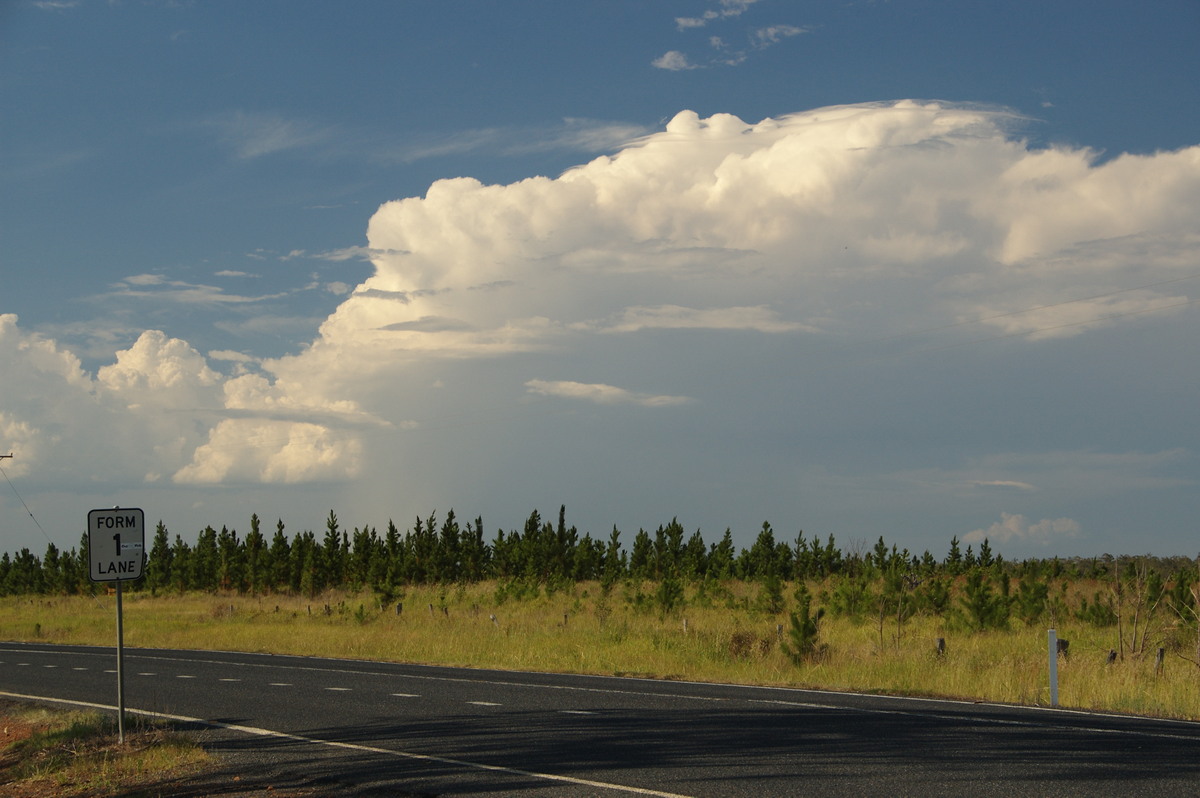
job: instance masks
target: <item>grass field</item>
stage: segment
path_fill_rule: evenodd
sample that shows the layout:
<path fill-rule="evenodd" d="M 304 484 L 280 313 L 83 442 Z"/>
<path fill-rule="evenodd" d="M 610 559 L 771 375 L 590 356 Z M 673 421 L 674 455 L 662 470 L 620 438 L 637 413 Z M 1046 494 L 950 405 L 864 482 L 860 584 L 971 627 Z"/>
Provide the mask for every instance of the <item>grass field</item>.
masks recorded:
<path fill-rule="evenodd" d="M 316 598 L 195 594 L 152 597 L 142 592 L 125 594 L 125 646 L 249 651 L 523 670 L 642 676 L 671 679 L 802 687 L 1044 705 L 1049 702 L 1046 624 L 1028 627 L 1014 623 L 1007 631 L 963 632 L 939 617 L 914 617 L 897 630 L 895 621 L 823 619 L 820 633 L 821 653 L 796 665 L 781 649 L 788 630 L 786 613 L 773 615 L 753 609 L 756 586 L 733 583 L 723 587 L 721 597 L 689 595 L 683 608 L 664 614 L 656 610 L 638 585 L 619 585 L 606 597 L 594 582 L 513 598 L 493 582 L 462 586 L 414 588 L 382 607 L 373 595 L 325 594 Z M 1069 656 L 1058 661 L 1060 706 L 1200 720 L 1200 668 L 1170 648 L 1160 672 L 1151 647 L 1144 657 L 1127 656 L 1109 665 L 1107 653 L 1116 646 L 1116 629 L 1063 620 L 1057 635 L 1070 640 Z M 114 597 L 9 597 L 0 601 L 0 639 L 115 646 Z M 1164 624 L 1159 635 L 1165 640 L 1176 634 Z M 937 639 L 945 639 L 945 653 L 937 652 Z"/>

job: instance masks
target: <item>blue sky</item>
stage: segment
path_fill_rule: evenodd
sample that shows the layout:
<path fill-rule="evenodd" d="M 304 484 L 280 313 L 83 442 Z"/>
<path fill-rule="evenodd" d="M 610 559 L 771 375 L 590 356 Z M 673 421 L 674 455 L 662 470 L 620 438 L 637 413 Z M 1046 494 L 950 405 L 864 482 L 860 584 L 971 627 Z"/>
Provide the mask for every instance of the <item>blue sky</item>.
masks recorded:
<path fill-rule="evenodd" d="M 728 526 L 745 546 L 768 519 L 782 539 L 805 533 L 944 553 L 950 538 L 988 539 L 1007 557 L 1113 553 L 1194 554 L 1197 548 L 1196 299 L 1200 294 L 1200 5 L 1179 2 L 719 2 L 202 2 L 11 0 L 0 4 L 0 442 L 11 484 L 0 487 L 0 549 L 76 544 L 88 509 L 133 504 L 188 538 L 206 523 L 244 529 L 252 512 L 297 530 L 319 527 L 331 507 L 350 525 L 406 524 L 433 511 L 483 516 L 489 535 L 566 504 L 569 521 L 598 537 L 678 520 L 715 541 Z"/>

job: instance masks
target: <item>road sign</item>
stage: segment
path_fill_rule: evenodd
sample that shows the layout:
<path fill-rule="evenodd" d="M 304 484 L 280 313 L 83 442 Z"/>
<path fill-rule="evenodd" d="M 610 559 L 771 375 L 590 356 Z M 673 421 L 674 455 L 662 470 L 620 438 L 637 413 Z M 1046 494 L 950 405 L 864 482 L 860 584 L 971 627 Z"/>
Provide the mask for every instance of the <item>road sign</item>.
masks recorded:
<path fill-rule="evenodd" d="M 130 581 L 140 578 L 143 572 L 145 544 L 145 526 L 143 510 L 136 508 L 93 509 L 88 515 L 89 576 L 93 582 L 111 582 Z"/>

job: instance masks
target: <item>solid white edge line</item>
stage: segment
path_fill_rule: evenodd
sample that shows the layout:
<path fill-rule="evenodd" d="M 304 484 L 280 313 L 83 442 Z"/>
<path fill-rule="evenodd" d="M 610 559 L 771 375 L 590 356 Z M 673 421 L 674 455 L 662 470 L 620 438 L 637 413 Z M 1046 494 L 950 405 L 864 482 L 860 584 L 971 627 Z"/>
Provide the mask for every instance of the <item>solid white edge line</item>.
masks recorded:
<path fill-rule="evenodd" d="M 126 713 L 148 717 L 220 728 L 256 736 L 289 740 L 299 742 L 437 763 L 590 787 L 659 798 L 694 798 L 686 795 L 553 774 L 544 773 L 432 755 L 414 753 L 357 744 L 325 740 L 272 730 L 147 710 L 127 708 Z M 109 711 L 117 711 L 117 707 L 98 703 L 23 694 L 0 691 L 0 697 L 56 703 Z"/>

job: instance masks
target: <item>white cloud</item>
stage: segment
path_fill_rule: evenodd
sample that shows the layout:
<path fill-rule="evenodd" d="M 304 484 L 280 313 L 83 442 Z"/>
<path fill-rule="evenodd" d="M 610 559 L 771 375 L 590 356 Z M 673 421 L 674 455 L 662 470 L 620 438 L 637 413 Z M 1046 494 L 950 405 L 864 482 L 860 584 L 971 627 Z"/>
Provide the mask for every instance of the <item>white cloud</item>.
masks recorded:
<path fill-rule="evenodd" d="M 240 352 L 229 350 L 210 350 L 207 355 L 210 360 L 227 361 L 246 364 L 258 362 L 258 358 Z"/>
<path fill-rule="evenodd" d="M 757 48 L 762 49 L 778 43 L 782 40 L 810 32 L 807 28 L 784 24 L 778 24 L 756 29 L 753 33 L 752 38 Z"/>
<path fill-rule="evenodd" d="M 132 275 L 123 279 L 122 283 L 129 285 L 144 286 L 161 285 L 167 282 L 165 278 L 161 275 L 151 274 L 141 274 L 139 275 Z"/>
<path fill-rule="evenodd" d="M 183 484 L 255 483 L 276 484 L 292 484 L 317 480 L 352 479 L 361 472 L 361 443 L 357 437 L 340 437 L 330 428 L 316 424 L 264 420 L 228 419 L 220 422 L 212 431 L 206 443 L 196 449 L 193 460 L 174 474 L 173 482 Z"/>
<path fill-rule="evenodd" d="M 652 61 L 651 65 L 657 68 L 672 71 L 681 71 L 699 68 L 698 65 L 691 63 L 685 54 L 676 50 L 670 50 Z"/>
<path fill-rule="evenodd" d="M 374 157 L 379 161 L 409 163 L 426 159 L 484 152 L 502 156 L 515 156 L 558 151 L 588 153 L 607 152 L 618 148 L 633 139 L 651 132 L 643 127 L 631 124 L 577 117 L 566 117 L 559 124 L 534 128 L 522 127 L 494 127 L 465 130 L 440 136 L 425 143 L 409 144 L 397 148 L 375 150 Z"/>
<path fill-rule="evenodd" d="M 306 121 L 291 119 L 269 112 L 232 111 L 209 118 L 206 124 L 216 129 L 222 142 L 233 149 L 240 159 L 252 159 L 291 150 L 304 149 L 328 142 L 334 134 L 331 130 L 320 128 Z"/>
<path fill-rule="evenodd" d="M 591 322 L 578 326 L 582 329 L 594 329 L 607 332 L 634 332 L 647 329 L 686 329 L 751 330 L 767 333 L 781 333 L 802 331 L 815 332 L 815 327 L 794 322 L 780 320 L 777 312 L 764 306 L 721 308 L 702 310 L 671 305 L 662 305 L 654 307 L 643 307 L 637 306 L 626 308 L 617 318 L 603 322 Z"/>
<path fill-rule="evenodd" d="M 975 480 L 970 483 L 977 487 L 1007 489 L 1013 489 L 1025 491 L 1034 491 L 1038 490 L 1036 486 L 1029 483 L 1015 480 Z"/>
<path fill-rule="evenodd" d="M 759 0 L 720 0 L 720 10 L 707 9 L 700 17 L 684 17 L 676 18 L 676 25 L 681 30 L 702 27 L 715 20 L 738 17 Z"/>
<path fill-rule="evenodd" d="M 711 34 L 708 38 L 709 46 L 718 53 L 710 59 L 708 65 L 738 66 L 747 60 L 749 52 L 764 50 L 790 38 L 810 32 L 809 28 L 791 24 L 779 23 L 756 28 L 745 31 L 746 44 L 740 47 L 731 45 L 726 37 Z M 677 17 L 675 21 L 677 29 L 681 32 L 703 28 L 713 23 L 724 22 L 740 16 L 757 0 L 722 0 L 719 10 L 710 9 L 695 17 Z M 652 62 L 652 66 L 673 71 L 700 68 L 706 65 L 694 63 L 683 51 L 671 50 Z"/>
<path fill-rule="evenodd" d="M 120 397 L 129 404 L 141 407 L 150 404 L 157 406 L 196 410 L 211 410 L 218 406 L 220 376 L 209 368 L 203 356 L 181 340 L 168 338 L 163 332 L 152 330 L 142 334 L 131 348 L 117 353 L 116 363 L 101 368 L 97 374 L 97 383 L 113 395 Z"/>
<path fill-rule="evenodd" d="M 289 292 L 281 292 L 259 296 L 249 296 L 228 293 L 218 286 L 190 283 L 178 280 L 169 280 L 160 275 L 148 274 L 129 276 L 113 286 L 113 290 L 106 296 L 133 299 L 153 300 L 155 302 L 172 302 L 187 305 L 231 305 L 255 303 L 287 296 Z"/>
<path fill-rule="evenodd" d="M 992 524 L 989 528 L 973 530 L 962 537 L 963 542 L 970 544 L 982 543 L 985 539 L 992 543 L 1028 542 L 1046 546 L 1082 536 L 1082 527 L 1078 522 L 1069 518 L 1046 519 L 1030 524 L 1024 515 L 1003 513 L 1000 521 Z"/>
<path fill-rule="evenodd" d="M 708 24 L 711 20 L 718 18 L 718 13 L 710 11 L 699 17 L 680 17 L 676 18 L 676 24 L 679 30 L 703 27 Z"/>
<path fill-rule="evenodd" d="M 579 400 L 600 404 L 631 404 L 647 407 L 665 407 L 682 405 L 691 402 L 690 398 L 682 396 L 658 395 L 632 392 L 618 387 L 597 383 L 583 383 L 571 381 L 550 381 L 535 379 L 524 383 L 529 391 L 540 395 Z"/>

